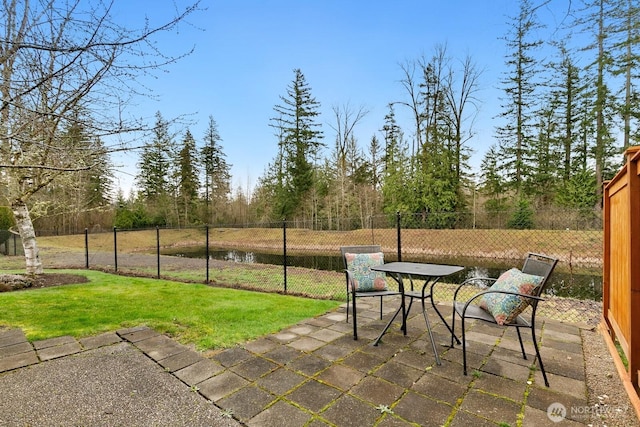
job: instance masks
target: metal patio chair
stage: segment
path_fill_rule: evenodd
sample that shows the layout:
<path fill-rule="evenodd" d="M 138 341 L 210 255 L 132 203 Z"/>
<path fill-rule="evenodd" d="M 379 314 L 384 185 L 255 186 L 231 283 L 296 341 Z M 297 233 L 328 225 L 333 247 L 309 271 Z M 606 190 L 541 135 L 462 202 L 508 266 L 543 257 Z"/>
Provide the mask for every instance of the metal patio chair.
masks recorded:
<path fill-rule="evenodd" d="M 379 245 L 370 245 L 368 246 L 345 246 L 341 247 L 341 251 L 346 280 L 347 307 L 346 320 L 348 323 L 349 315 L 349 307 L 351 306 L 353 318 L 353 328 L 354 340 L 358 340 L 357 331 L 357 317 L 356 302 L 358 298 L 371 297 L 380 297 L 380 319 L 382 319 L 383 311 L 383 297 L 395 295 L 400 295 L 400 292 L 388 289 L 386 279 L 386 275 L 383 273 L 371 271 L 370 267 L 384 263 L 383 254 Z"/>
<path fill-rule="evenodd" d="M 464 375 L 467 375 L 467 365 L 465 331 L 465 319 L 479 320 L 506 327 L 515 327 L 517 332 L 523 357 L 526 361 L 527 358 L 520 330 L 522 328 L 530 329 L 534 348 L 546 386 L 550 387 L 540 354 L 536 335 L 535 322 L 538 303 L 543 300 L 541 296 L 558 261 L 558 259 L 539 254 L 529 253 L 526 257 L 521 270 L 512 269 L 502 274 L 498 279 L 478 277 L 465 280 L 454 292 L 451 330 L 455 331 L 455 321 L 456 315 L 461 318 Z M 491 286 L 464 301 L 458 301 L 458 293 L 466 286 L 476 283 L 483 283 Z M 454 339 L 460 343 L 458 339 L 452 331 L 450 347 L 454 347 Z M 521 314 L 530 305 L 532 309 L 528 317 Z"/>

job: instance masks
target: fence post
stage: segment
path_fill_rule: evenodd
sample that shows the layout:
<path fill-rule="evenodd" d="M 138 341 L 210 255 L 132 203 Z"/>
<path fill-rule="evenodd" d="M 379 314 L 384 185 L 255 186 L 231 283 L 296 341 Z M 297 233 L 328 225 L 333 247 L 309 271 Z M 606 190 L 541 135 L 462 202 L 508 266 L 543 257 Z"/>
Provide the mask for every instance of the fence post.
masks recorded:
<path fill-rule="evenodd" d="M 114 226 L 113 228 L 114 248 L 114 264 L 115 272 L 119 271 L 118 270 L 117 255 L 117 227 Z"/>
<path fill-rule="evenodd" d="M 85 228 L 85 268 L 88 269 L 89 269 L 89 257 L 88 238 L 88 228 Z"/>
<path fill-rule="evenodd" d="M 157 257 L 157 278 L 160 278 L 160 239 L 159 226 L 156 226 L 156 237 Z"/>
<path fill-rule="evenodd" d="M 206 281 L 205 283 L 209 284 L 209 265 L 210 261 L 209 244 L 209 227 L 207 224 L 205 227 L 206 234 L 205 232 L 206 238 L 206 246 L 205 250 L 206 260 Z"/>
<path fill-rule="evenodd" d="M 396 214 L 397 222 L 397 257 L 399 262 L 403 261 L 402 260 L 402 258 L 401 251 L 402 253 L 401 236 L 401 215 L 399 211 L 397 211 L 397 216 Z"/>
<path fill-rule="evenodd" d="M 370 215 L 369 217 L 371 233 L 372 240 L 372 244 L 375 244 L 375 240 L 374 227 L 373 215 Z"/>
<path fill-rule="evenodd" d="M 286 294 L 287 290 L 287 255 L 286 234 L 286 219 L 283 219 L 283 258 L 284 280 L 284 291 Z"/>

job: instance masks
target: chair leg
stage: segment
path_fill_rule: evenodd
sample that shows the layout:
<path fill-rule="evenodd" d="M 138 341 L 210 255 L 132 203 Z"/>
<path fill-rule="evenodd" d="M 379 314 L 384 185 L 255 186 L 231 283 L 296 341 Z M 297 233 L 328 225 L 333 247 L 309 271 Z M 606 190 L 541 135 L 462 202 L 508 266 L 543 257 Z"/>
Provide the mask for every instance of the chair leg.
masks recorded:
<path fill-rule="evenodd" d="M 452 316 L 451 330 L 450 328 L 451 334 L 451 341 L 450 348 L 454 348 L 454 336 L 458 344 L 460 344 L 460 340 L 456 337 L 454 332 L 455 330 L 455 317 L 456 315 L 455 306 L 454 304 L 452 311 L 453 315 Z"/>
<path fill-rule="evenodd" d="M 534 347 L 536 352 L 536 356 L 539 363 L 540 367 L 546 387 L 549 387 L 549 384 L 548 379 L 546 374 L 541 356 L 539 350 L 535 333 L 535 324 L 532 324 L 532 334 Z"/>
<path fill-rule="evenodd" d="M 517 333 L 519 339 L 521 350 L 523 357 L 523 359 L 527 360 L 527 358 L 523 342 L 521 335 L 520 328 L 518 327 L 516 327 Z M 534 333 L 534 337 L 535 339 L 535 335 Z"/>
<path fill-rule="evenodd" d="M 467 374 L 467 368 L 466 347 L 465 326 L 465 320 L 464 316 L 461 317 L 462 335 L 463 359 L 463 372 L 466 377 Z"/>
<path fill-rule="evenodd" d="M 356 301 L 357 299 L 354 294 L 352 297 L 352 307 L 353 311 L 352 315 L 353 319 L 353 326 L 354 340 L 358 340 L 357 333 L 357 318 Z"/>
<path fill-rule="evenodd" d="M 349 290 L 347 287 L 347 298 L 346 315 L 346 321 L 348 324 L 349 316 L 349 311 L 350 301 L 349 294 Z"/>

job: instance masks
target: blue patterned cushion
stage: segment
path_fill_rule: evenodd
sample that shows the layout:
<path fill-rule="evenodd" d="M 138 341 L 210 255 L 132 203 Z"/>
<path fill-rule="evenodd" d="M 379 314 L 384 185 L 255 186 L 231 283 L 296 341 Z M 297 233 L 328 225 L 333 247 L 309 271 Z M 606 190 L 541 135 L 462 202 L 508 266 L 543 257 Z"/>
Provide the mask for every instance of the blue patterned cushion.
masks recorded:
<path fill-rule="evenodd" d="M 363 253 L 359 254 L 349 253 L 345 254 L 347 268 L 352 274 L 353 281 L 350 285 L 358 292 L 377 291 L 384 291 L 388 289 L 385 274 L 381 272 L 372 271 L 371 267 L 384 264 L 384 259 L 382 251 L 377 253 Z"/>
<path fill-rule="evenodd" d="M 499 293 L 490 293 L 484 295 L 480 298 L 479 305 L 493 315 L 496 322 L 500 325 L 514 321 L 518 315 L 522 313 L 530 303 L 529 299 L 518 296 Z M 503 273 L 489 289 L 516 292 L 522 294 L 532 294 L 533 291 L 542 281 L 544 277 L 523 273 L 519 269 L 513 268 Z"/>

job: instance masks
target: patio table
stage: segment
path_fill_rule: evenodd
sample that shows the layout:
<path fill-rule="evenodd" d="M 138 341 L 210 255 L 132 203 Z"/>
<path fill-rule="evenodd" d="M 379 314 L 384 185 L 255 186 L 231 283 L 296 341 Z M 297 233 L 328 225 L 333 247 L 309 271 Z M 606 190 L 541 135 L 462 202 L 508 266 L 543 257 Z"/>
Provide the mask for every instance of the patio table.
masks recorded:
<path fill-rule="evenodd" d="M 453 334 L 453 331 L 435 305 L 433 299 L 432 291 L 434 286 L 441 278 L 455 273 L 465 269 L 461 266 L 410 262 L 391 262 L 382 265 L 370 268 L 373 270 L 387 273 L 398 283 L 401 296 L 401 302 L 400 306 L 381 333 L 374 342 L 373 346 L 377 346 L 379 342 L 399 313 L 402 311 L 402 325 L 401 329 L 406 336 L 407 332 L 406 324 L 407 312 L 405 302 L 405 297 L 411 297 L 410 308 L 414 298 L 420 299 L 422 304 L 422 310 L 436 360 L 437 364 L 441 365 L 440 358 L 436 347 L 426 309 L 425 300 L 429 298 L 432 306 L 449 331 Z M 423 279 L 424 283 L 420 291 L 414 290 L 413 279 L 414 276 Z M 411 283 L 410 290 L 405 290 L 403 276 L 408 277 Z M 429 286 L 428 293 L 426 292 Z"/>

